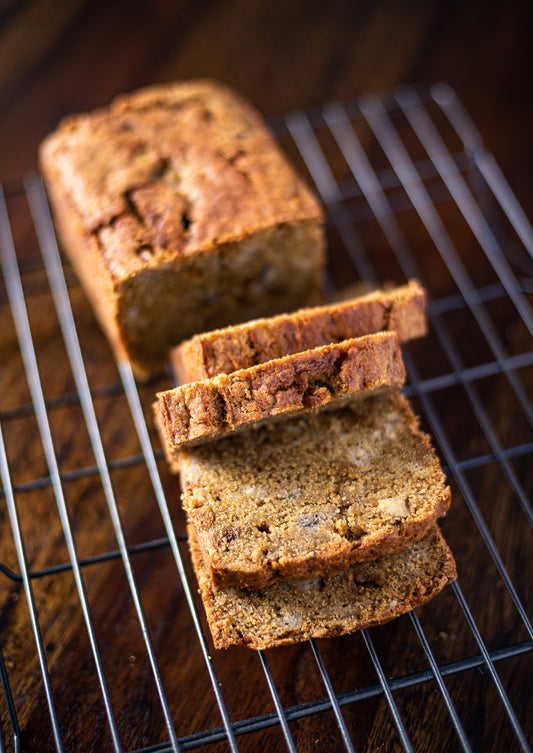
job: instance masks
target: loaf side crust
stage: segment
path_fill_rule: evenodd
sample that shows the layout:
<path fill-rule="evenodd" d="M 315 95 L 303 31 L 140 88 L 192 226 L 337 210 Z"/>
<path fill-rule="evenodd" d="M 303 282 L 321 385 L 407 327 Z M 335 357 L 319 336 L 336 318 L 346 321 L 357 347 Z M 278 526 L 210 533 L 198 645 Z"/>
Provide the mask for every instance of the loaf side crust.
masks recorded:
<path fill-rule="evenodd" d="M 416 280 L 411 280 L 405 285 L 389 290 L 374 291 L 348 301 L 302 309 L 295 312 L 256 320 L 197 335 L 173 349 L 171 359 L 180 384 L 201 380 L 222 373 L 226 374 L 280 357 L 336 342 L 382 331 L 395 330 L 400 342 L 427 335 L 426 298 L 425 291 Z"/>
<path fill-rule="evenodd" d="M 196 332 L 304 305 L 320 286 L 324 261 L 323 215 L 321 207 L 274 142 L 256 111 L 226 88 L 208 80 L 149 88 L 120 98 L 104 109 L 66 119 L 41 145 L 40 161 L 61 243 L 69 254 L 119 358 L 128 357 L 139 375 L 147 375 L 160 366 L 169 348 Z"/>
<path fill-rule="evenodd" d="M 236 586 L 258 590 L 286 580 L 313 578 L 340 572 L 353 563 L 368 560 L 403 550 L 422 537 L 449 508 L 450 491 L 428 436 L 420 430 L 417 420 L 406 398 L 395 391 L 349 403 L 338 409 L 300 415 L 291 421 L 269 422 L 253 432 L 242 432 L 214 443 L 182 449 L 178 455 L 183 507 L 189 515 L 209 576 L 218 587 Z"/>
<path fill-rule="evenodd" d="M 303 411 L 315 410 L 327 406 L 332 407 L 337 402 L 360 397 L 373 391 L 401 386 L 406 378 L 398 338 L 394 332 L 385 332 L 323 346 L 270 361 L 260 365 L 181 386 L 158 394 L 154 409 L 167 456 L 173 466 L 177 458 L 176 452 L 185 445 L 223 436 L 229 432 L 255 425 L 267 419 L 292 417 Z"/>
<path fill-rule="evenodd" d="M 219 649 L 237 645 L 259 650 L 316 638 L 332 637 L 381 624 L 424 604 L 435 596 L 448 584 L 456 579 L 456 569 L 452 554 L 436 526 L 429 531 L 424 538 L 401 552 L 368 562 L 353 565 L 338 575 L 307 580 L 281 583 L 276 587 L 251 592 L 234 587 L 220 589 L 212 583 L 194 534 L 194 528 L 189 526 L 189 543 L 191 555 L 214 644 Z"/>

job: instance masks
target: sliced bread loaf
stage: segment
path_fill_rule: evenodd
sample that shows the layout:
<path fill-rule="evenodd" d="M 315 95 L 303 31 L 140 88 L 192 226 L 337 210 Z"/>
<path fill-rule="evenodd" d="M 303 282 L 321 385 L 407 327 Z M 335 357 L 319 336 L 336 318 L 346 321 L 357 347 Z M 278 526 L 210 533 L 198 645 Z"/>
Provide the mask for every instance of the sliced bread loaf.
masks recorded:
<path fill-rule="evenodd" d="M 427 334 L 425 291 L 414 279 L 407 284 L 390 290 L 380 290 L 340 303 L 302 309 L 293 313 L 255 320 L 241 324 L 197 335 L 176 347 L 170 354 L 179 382 L 183 384 L 211 377 L 221 373 L 226 374 L 288 355 L 336 342 L 382 331 L 395 331 L 400 342 Z"/>
<path fill-rule="evenodd" d="M 282 583 L 275 587 L 252 592 L 235 587 L 223 589 L 213 585 L 192 525 L 189 530 L 189 542 L 192 558 L 215 647 L 226 648 L 232 645 L 241 645 L 256 649 L 263 649 L 313 638 L 332 637 L 385 622 L 427 602 L 456 578 L 455 562 L 436 525 L 423 538 L 402 552 L 352 566 L 335 576 Z"/>
<path fill-rule="evenodd" d="M 450 492 L 428 437 L 422 432 L 407 400 L 397 390 L 350 403 L 336 410 L 303 414 L 288 422 L 267 422 L 254 432 L 243 432 L 219 441 L 185 449 L 178 453 L 183 505 L 190 517 L 207 572 L 217 587 L 235 585 L 258 590 L 282 580 L 312 578 L 342 571 L 354 562 L 373 559 L 405 548 L 422 537 L 449 506 Z"/>
<path fill-rule="evenodd" d="M 137 376 L 144 378 L 161 369 L 169 349 L 181 340 L 202 331 L 308 304 L 321 282 L 324 259 L 323 213 L 314 197 L 295 172 L 255 110 L 237 94 L 215 81 L 198 80 L 155 85 L 117 98 L 109 106 L 66 119 L 40 146 L 40 163 L 52 205 L 56 227 L 63 246 L 69 256 L 119 359 L 129 358 Z"/>
<path fill-rule="evenodd" d="M 217 438 L 242 427 L 256 425 L 268 419 L 292 416 L 298 413 L 338 404 L 378 390 L 401 386 L 406 376 L 397 337 L 394 332 L 385 332 L 345 341 L 286 356 L 257 366 L 185 385 L 160 393 L 154 407 L 155 415 L 169 463 L 176 469 L 177 453 L 180 447 L 210 438 Z"/>

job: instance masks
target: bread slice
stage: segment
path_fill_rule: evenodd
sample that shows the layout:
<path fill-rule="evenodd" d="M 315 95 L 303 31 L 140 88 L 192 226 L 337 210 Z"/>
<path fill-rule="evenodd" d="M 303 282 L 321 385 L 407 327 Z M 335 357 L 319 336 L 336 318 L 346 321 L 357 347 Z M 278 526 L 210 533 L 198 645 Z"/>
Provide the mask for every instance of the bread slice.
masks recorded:
<path fill-rule="evenodd" d="M 389 290 L 378 290 L 345 302 L 302 309 L 296 312 L 257 320 L 197 335 L 174 348 L 171 353 L 171 358 L 179 383 L 183 384 L 208 378 L 220 373 L 228 374 L 234 371 L 316 347 L 382 331 L 395 331 L 401 342 L 427 334 L 426 294 L 418 282 L 412 280 L 408 284 Z"/>
<path fill-rule="evenodd" d="M 264 649 L 314 638 L 332 637 L 386 622 L 427 602 L 456 578 L 456 567 L 451 553 L 437 527 L 433 527 L 422 540 L 414 543 L 409 549 L 368 562 L 353 565 L 338 575 L 307 580 L 281 583 L 275 588 L 269 588 L 258 591 L 249 591 L 235 587 L 223 589 L 213 585 L 193 528 L 189 527 L 189 543 L 192 559 L 215 648 L 226 648 L 232 645 L 241 645 L 256 649 Z"/>
<path fill-rule="evenodd" d="M 257 366 L 185 385 L 158 394 L 154 408 L 156 419 L 170 464 L 175 468 L 179 447 L 223 435 L 245 426 L 257 425 L 267 419 L 293 416 L 300 412 L 338 404 L 378 390 L 401 386 L 406 378 L 398 340 L 394 332 L 366 336 L 287 356 Z"/>
<path fill-rule="evenodd" d="M 311 413 L 278 424 L 267 422 L 255 432 L 243 432 L 217 442 L 181 450 L 179 457 L 182 502 L 194 527 L 207 572 L 217 587 L 236 585 L 257 590 L 284 580 L 303 579 L 340 572 L 354 562 L 372 559 L 404 549 L 423 535 L 448 508 L 451 494 L 428 437 L 421 432 L 407 399 L 395 391 L 359 400 L 335 410 Z"/>

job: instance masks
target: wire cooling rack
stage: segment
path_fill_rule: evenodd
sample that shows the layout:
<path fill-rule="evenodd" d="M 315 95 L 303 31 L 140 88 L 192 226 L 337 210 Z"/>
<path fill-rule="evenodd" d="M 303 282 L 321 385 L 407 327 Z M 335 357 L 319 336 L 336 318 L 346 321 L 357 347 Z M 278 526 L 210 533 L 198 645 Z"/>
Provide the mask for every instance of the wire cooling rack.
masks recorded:
<path fill-rule="evenodd" d="M 0 233 L 3 285 L 0 291 L 0 466 L 3 490 L 0 500 L 0 750 L 71 751 L 287 750 L 360 751 L 529 751 L 533 732 L 533 633 L 530 616 L 533 597 L 532 425 L 533 343 L 533 231 L 505 180 L 454 93 L 444 84 L 427 89 L 405 88 L 384 97 L 373 96 L 286 115 L 271 122 L 272 130 L 293 161 L 314 183 L 328 211 L 330 292 L 363 280 L 369 285 L 418 277 L 429 291 L 430 335 L 405 347 L 408 379 L 406 390 L 434 441 L 452 488 L 452 506 L 442 528 L 457 560 L 459 579 L 429 604 L 386 625 L 349 636 L 256 653 L 245 649 L 213 650 L 188 557 L 176 479 L 169 474 L 149 418 L 154 391 L 168 386 L 168 378 L 145 386 L 136 385 L 128 363 L 115 364 L 68 263 L 59 256 L 43 187 L 37 174 L 4 189 L 0 202 Z"/>

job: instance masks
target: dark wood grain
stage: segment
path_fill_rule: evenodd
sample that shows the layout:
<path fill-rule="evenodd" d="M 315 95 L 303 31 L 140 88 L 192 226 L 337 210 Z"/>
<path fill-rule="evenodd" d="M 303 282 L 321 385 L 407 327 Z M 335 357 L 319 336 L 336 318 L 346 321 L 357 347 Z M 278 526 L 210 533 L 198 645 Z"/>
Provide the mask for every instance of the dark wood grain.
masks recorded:
<path fill-rule="evenodd" d="M 101 106 L 117 94 L 153 82 L 200 76 L 216 77 L 241 90 L 266 116 L 419 81 L 446 81 L 456 90 L 528 213 L 533 217 L 532 89 L 532 3 L 515 0 L 489 3 L 320 0 L 269 3 L 258 0 L 118 2 L 5 1 L 0 3 L 0 178 L 8 189 L 36 165 L 38 143 L 64 115 Z M 116 550 L 117 543 L 78 402 L 70 399 L 75 390 L 45 274 L 35 263 L 36 243 L 25 201 L 12 195 L 9 209 L 24 275 L 23 280 L 66 501 L 81 559 Z M 524 641 L 527 636 L 468 510 L 469 493 L 478 502 L 521 600 L 533 604 L 531 569 L 532 534 L 499 463 L 489 462 L 465 472 L 463 485 L 453 479 L 453 508 L 443 527 L 457 558 L 460 581 L 489 650 Z M 135 610 L 120 559 L 83 566 L 85 586 L 123 750 L 166 743 L 168 737 Z M 0 415 L 30 569 L 37 571 L 69 560 L 3 282 L 0 286 Z M 131 559 L 176 730 L 180 736 L 218 727 L 221 722 L 171 551 L 162 545 Z M 59 722 L 66 751 L 112 751 L 104 706 L 71 570 L 32 579 Z M 148 474 L 142 462 L 120 463 L 141 451 L 112 357 L 83 294 L 67 264 L 70 295 L 118 505 L 129 547 L 164 537 L 164 529 Z M 0 647 L 5 660 L 25 750 L 42 752 L 55 750 L 26 600 L 20 581 L 0 572 Z M 475 667 L 445 680 L 464 727 L 475 751 L 518 751 L 518 746 L 486 670 Z M 212 654 L 232 722 L 275 710 L 256 654 L 242 648 Z M 437 685 L 432 680 L 394 694 L 416 751 L 461 750 Z M 450 589 L 420 614 L 437 661 L 444 664 L 480 653 Z M 326 696 L 309 645 L 266 652 L 282 703 L 288 707 Z M 434 395 L 434 406 L 459 461 L 491 450 L 462 386 L 454 385 Z M 402 751 L 386 700 L 380 694 L 342 708 L 357 751 Z M 379 683 L 360 634 L 319 643 L 334 687 L 339 694 Z M 475 387 L 504 447 L 531 441 L 531 427 L 504 376 L 482 379 Z M 388 677 L 428 668 L 409 616 L 371 632 Z M 533 656 L 530 652 L 497 663 L 499 673 L 526 734 L 532 739 Z M 435 299 L 456 292 L 455 284 L 436 253 L 427 254 L 428 240 L 411 210 L 399 218 Z M 342 750 L 338 727 L 331 710 L 291 722 L 290 728 L 299 751 Z M 475 320 L 464 308 L 445 317 L 460 358 L 467 367 L 493 358 Z M 488 306 L 508 353 L 531 351 L 531 338 L 504 300 Z M 480 261 L 472 238 L 450 209 L 442 208 L 443 219 L 454 226 L 454 239 L 478 285 L 494 282 L 494 273 Z M 430 378 L 452 369 L 434 332 L 426 343 L 413 343 L 408 350 L 422 377 Z M 378 278 L 398 279 L 401 273 L 387 245 L 377 237 L 375 222 L 358 225 L 359 240 L 372 247 Z M 0 563 L 18 574 L 19 568 L 3 495 L 0 499 Z M 240 751 L 279 751 L 285 747 L 278 727 L 240 737 Z M 184 535 L 184 521 L 178 509 L 178 484 L 159 457 L 159 467 L 178 535 Z M 530 499 L 533 488 L 531 457 L 521 456 L 512 460 L 513 469 Z M 164 377 L 140 390 L 147 417 L 154 392 L 169 383 Z M 0 693 L 0 722 L 9 751 L 13 743 L 5 700 Z M 340 259 L 341 236 L 331 227 L 329 238 L 332 257 Z M 356 275 L 339 260 L 333 274 L 343 283 Z M 533 394 L 533 368 L 519 372 L 528 394 Z M 227 743 L 214 743 L 208 750 L 227 751 Z M 184 562 L 190 576 L 189 557 L 183 545 Z M 425 417 L 422 401 L 415 399 L 416 409 Z"/>
<path fill-rule="evenodd" d="M 141 2 L 50 2 L 15 3 L 6 11 L 0 34 L 1 87 L 0 178 L 19 175 L 35 166 L 37 144 L 63 115 L 105 104 L 113 95 L 148 83 L 198 76 L 214 76 L 240 89 L 267 116 L 365 92 L 382 91 L 406 82 L 445 80 L 456 90 L 524 203 L 530 202 L 532 162 L 529 140 L 531 117 L 531 32 L 533 28 L 532 7 L 526 0 L 488 3 L 436 2 L 353 2 L 334 0 L 326 6 L 317 0 L 301 0 L 280 6 L 255 0 L 197 3 L 192 0 Z"/>

